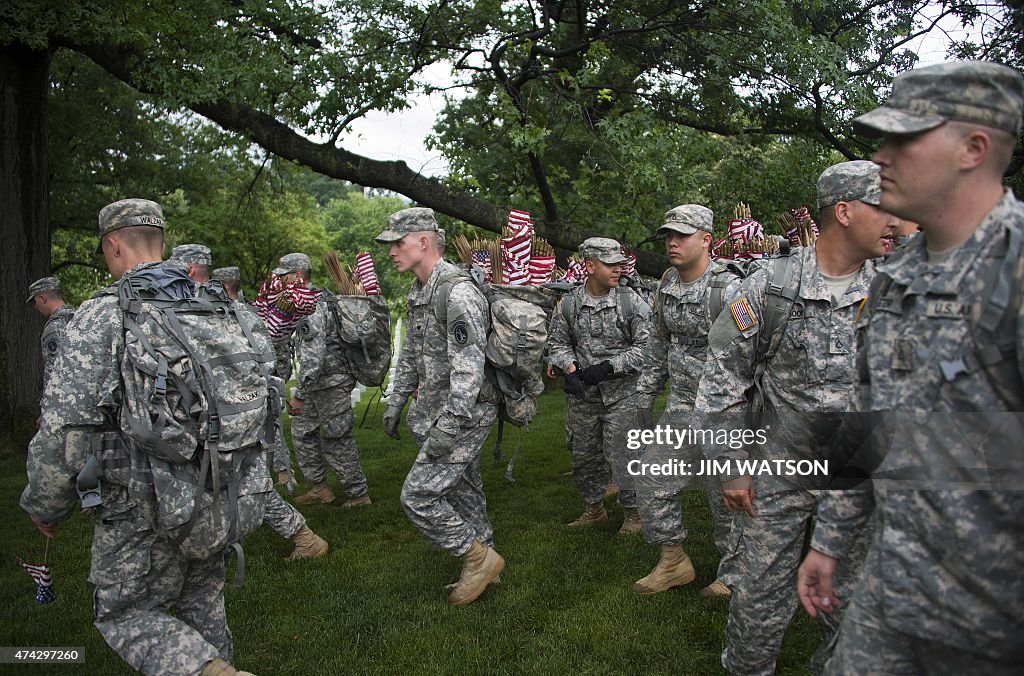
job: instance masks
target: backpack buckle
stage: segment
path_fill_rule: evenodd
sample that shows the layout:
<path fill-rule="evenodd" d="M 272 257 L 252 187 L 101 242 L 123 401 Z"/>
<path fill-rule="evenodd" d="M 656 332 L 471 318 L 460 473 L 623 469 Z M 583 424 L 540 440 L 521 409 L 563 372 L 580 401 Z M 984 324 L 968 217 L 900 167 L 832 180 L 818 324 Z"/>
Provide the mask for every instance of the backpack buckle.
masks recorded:
<path fill-rule="evenodd" d="M 215 442 L 219 440 L 219 434 L 221 427 L 219 416 L 211 413 L 209 417 L 209 428 L 208 437 L 209 441 Z"/>
<path fill-rule="evenodd" d="M 968 368 L 962 356 L 954 360 L 944 361 L 940 361 L 939 365 L 944 378 L 948 382 L 952 382 L 956 377 L 962 373 L 968 372 Z"/>

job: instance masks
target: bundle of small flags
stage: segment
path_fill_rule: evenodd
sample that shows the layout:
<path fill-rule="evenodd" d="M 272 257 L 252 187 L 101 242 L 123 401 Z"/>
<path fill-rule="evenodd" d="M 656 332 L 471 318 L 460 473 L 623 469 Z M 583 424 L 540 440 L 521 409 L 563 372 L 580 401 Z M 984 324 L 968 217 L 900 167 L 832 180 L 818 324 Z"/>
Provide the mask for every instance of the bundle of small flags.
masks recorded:
<path fill-rule="evenodd" d="M 49 566 L 45 564 L 31 564 L 17 556 L 16 559 L 17 563 L 32 577 L 37 586 L 35 596 L 36 604 L 45 604 L 50 603 L 56 600 L 57 596 L 52 583 L 52 575 Z"/>
<path fill-rule="evenodd" d="M 532 245 L 531 256 L 529 264 L 530 276 L 530 283 L 533 285 L 540 285 L 550 282 L 556 266 L 556 259 L 554 249 L 543 239 L 535 237 L 532 241 Z"/>
<path fill-rule="evenodd" d="M 735 207 L 735 218 L 729 221 L 727 225 L 727 237 L 716 242 L 713 247 L 712 255 L 717 259 L 737 260 L 763 258 L 769 257 L 778 251 L 778 245 L 775 239 L 766 237 L 764 225 L 752 218 L 748 204 L 740 202 Z"/>
<path fill-rule="evenodd" d="M 811 217 L 806 205 L 798 209 L 792 209 L 787 213 L 780 215 L 779 220 L 788 238 L 793 246 L 810 246 L 815 242 L 820 230 Z"/>
<path fill-rule="evenodd" d="M 539 285 L 551 281 L 556 265 L 554 249 L 544 240 L 535 236 L 535 230 L 528 211 L 511 210 L 501 238 L 497 240 L 475 238 L 471 243 L 464 235 L 455 235 L 454 245 L 463 264 L 477 266 L 483 270 L 487 282 L 518 286 Z"/>
<path fill-rule="evenodd" d="M 621 274 L 622 277 L 632 276 L 636 274 L 636 267 L 637 255 L 628 246 L 623 244 L 621 247 L 622 254 L 626 257 L 626 261 L 622 263 Z"/>
<path fill-rule="evenodd" d="M 323 291 L 309 288 L 302 279 L 292 283 L 285 283 L 282 277 L 272 274 L 263 283 L 253 304 L 253 308 L 266 326 L 270 338 L 275 342 L 288 339 L 303 317 L 314 313 Z"/>
<path fill-rule="evenodd" d="M 585 265 L 583 261 L 577 254 L 573 254 L 569 260 L 568 267 L 560 281 L 571 283 L 581 283 L 586 281 L 587 274 Z"/>
<path fill-rule="evenodd" d="M 356 257 L 355 274 L 359 279 L 366 295 L 371 296 L 376 296 L 381 294 L 380 285 L 375 270 L 374 262 L 371 256 L 368 252 L 359 252 Z"/>
<path fill-rule="evenodd" d="M 502 238 L 500 238 L 502 283 L 508 285 L 526 285 L 530 283 L 531 277 L 529 264 L 531 255 L 531 241 L 534 231 L 532 220 L 527 212 L 516 210 L 511 210 Z"/>

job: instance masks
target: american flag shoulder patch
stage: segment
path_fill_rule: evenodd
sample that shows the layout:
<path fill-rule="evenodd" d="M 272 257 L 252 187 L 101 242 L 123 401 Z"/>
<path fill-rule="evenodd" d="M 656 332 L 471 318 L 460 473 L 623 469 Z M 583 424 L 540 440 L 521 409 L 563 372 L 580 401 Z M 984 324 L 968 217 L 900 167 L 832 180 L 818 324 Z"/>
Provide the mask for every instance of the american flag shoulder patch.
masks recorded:
<path fill-rule="evenodd" d="M 745 297 L 741 298 L 729 303 L 729 306 L 732 316 L 738 328 L 742 332 L 756 325 L 757 321 Z"/>

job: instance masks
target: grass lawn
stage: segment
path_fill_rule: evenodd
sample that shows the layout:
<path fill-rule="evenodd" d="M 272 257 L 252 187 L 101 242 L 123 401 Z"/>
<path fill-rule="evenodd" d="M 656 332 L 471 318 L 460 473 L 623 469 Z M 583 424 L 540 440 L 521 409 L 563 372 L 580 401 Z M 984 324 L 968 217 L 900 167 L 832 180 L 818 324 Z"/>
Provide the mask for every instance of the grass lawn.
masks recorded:
<path fill-rule="evenodd" d="M 288 564 L 282 560 L 293 545 L 264 528 L 246 541 L 246 582 L 243 589 L 227 588 L 228 613 L 235 640 L 236 666 L 260 674 L 415 673 L 717 673 L 728 602 L 698 597 L 697 591 L 714 579 L 718 556 L 712 542 L 710 514 L 702 493 L 690 491 L 684 498 L 690 534 L 686 547 L 699 572 L 695 584 L 646 598 L 632 593 L 629 586 L 654 566 L 659 551 L 638 538 L 616 538 L 622 509 L 608 501 L 612 521 L 603 529 L 580 533 L 563 527 L 583 509 L 569 475 L 570 463 L 564 444 L 564 395 L 556 390 L 543 396 L 538 417 L 524 438 L 512 483 L 504 479 L 506 463 L 493 461 L 493 437 L 484 448 L 482 466 L 496 544 L 507 564 L 500 582 L 467 608 L 449 608 L 443 586 L 457 578 L 461 561 L 429 546 L 406 520 L 398 501 L 402 483 L 416 452 L 404 423 L 402 442 L 394 442 L 378 429 L 383 407 L 372 411 L 356 436 L 374 505 L 351 512 L 336 506 L 316 506 L 303 509 L 310 526 L 332 544 L 327 558 Z M 19 451 L 0 456 L 0 499 L 6 514 L 2 535 L 7 544 L 0 569 L 0 646 L 84 647 L 85 664 L 18 667 L 16 673 L 113 674 L 130 672 L 92 626 L 91 586 L 86 582 L 92 524 L 79 514 L 63 525 L 49 552 L 59 599 L 50 605 L 35 605 L 33 583 L 14 561 L 15 553 L 36 562 L 41 559 L 43 539 L 16 505 L 24 482 L 24 453 Z M 779 664 L 779 673 L 803 673 L 819 636 L 813 622 L 800 610 L 788 633 Z M 512 454 L 518 429 L 506 427 L 505 456 Z M 357 423 L 370 396 L 357 409 Z"/>

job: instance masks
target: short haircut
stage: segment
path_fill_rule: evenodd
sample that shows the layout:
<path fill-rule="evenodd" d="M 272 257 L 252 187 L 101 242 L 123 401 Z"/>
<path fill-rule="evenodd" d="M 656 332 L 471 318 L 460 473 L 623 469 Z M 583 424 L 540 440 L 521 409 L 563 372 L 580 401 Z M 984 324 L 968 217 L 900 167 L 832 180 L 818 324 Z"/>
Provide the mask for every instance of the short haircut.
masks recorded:
<path fill-rule="evenodd" d="M 115 236 L 126 246 L 134 250 L 144 250 L 149 251 L 156 248 L 162 253 L 164 242 L 164 228 L 153 226 L 133 226 L 119 229 L 106 234 L 110 236 Z"/>

